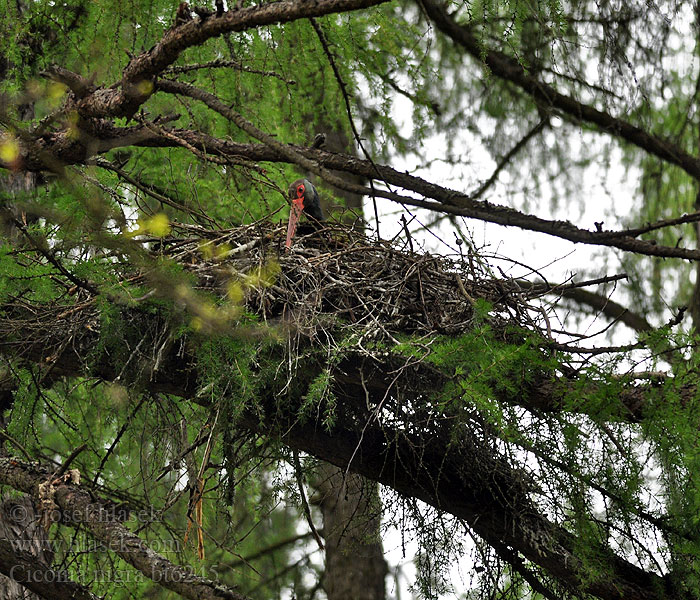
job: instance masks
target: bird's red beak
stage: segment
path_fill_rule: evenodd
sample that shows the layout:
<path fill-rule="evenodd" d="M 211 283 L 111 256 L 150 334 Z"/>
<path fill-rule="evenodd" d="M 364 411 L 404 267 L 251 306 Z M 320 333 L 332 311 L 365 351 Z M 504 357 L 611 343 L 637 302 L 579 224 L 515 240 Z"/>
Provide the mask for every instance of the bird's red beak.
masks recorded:
<path fill-rule="evenodd" d="M 285 245 L 287 250 L 291 247 L 291 243 L 297 227 L 297 223 L 303 210 L 304 205 L 303 190 L 302 192 L 302 196 L 293 199 L 289 218 L 287 236 Z"/>

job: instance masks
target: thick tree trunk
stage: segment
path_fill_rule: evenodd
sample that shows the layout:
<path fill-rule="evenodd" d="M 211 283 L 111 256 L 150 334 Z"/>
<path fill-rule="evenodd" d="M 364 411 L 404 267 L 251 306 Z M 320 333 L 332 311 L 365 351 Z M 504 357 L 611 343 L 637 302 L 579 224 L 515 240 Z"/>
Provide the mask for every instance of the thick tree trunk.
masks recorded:
<path fill-rule="evenodd" d="M 53 554 L 48 537 L 47 532 L 41 524 L 32 501 L 28 496 L 13 498 L 4 501 L 0 506 L 0 539 L 8 541 L 15 553 L 22 553 L 36 558 L 37 564 L 37 573 L 43 572 L 42 566 L 48 567 L 53 559 Z M 4 600 L 43 600 L 42 597 L 28 591 L 26 587 L 11 577 L 0 575 L 0 598 Z M 19 580 L 23 579 L 18 567 Z M 12 569 L 8 574 L 13 574 Z"/>
<path fill-rule="evenodd" d="M 315 485 L 318 491 L 318 503 L 323 515 L 323 529 L 326 547 L 326 561 L 323 585 L 329 600 L 385 600 L 385 578 L 388 571 L 384 558 L 380 534 L 381 516 L 381 505 L 377 484 L 353 473 L 348 473 L 328 463 L 323 463 L 317 470 Z"/>

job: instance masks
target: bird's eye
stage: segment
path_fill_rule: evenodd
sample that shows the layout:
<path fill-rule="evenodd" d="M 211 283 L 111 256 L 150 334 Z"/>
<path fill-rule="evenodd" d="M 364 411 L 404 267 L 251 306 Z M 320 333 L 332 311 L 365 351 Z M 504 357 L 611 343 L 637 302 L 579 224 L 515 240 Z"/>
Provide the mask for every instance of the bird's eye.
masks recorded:
<path fill-rule="evenodd" d="M 300 184 L 297 188 L 297 197 L 303 197 L 305 192 L 305 186 L 302 184 Z"/>

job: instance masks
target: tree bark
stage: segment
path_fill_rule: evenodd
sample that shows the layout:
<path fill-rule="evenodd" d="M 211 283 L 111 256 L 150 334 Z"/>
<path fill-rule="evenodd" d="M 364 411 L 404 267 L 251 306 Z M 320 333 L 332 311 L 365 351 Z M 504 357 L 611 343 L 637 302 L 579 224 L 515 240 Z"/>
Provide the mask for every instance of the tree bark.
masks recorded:
<path fill-rule="evenodd" d="M 326 548 L 326 560 L 323 584 L 328 600 L 385 600 L 385 576 L 389 572 L 384 558 L 380 534 L 381 518 L 381 503 L 377 484 L 353 473 L 346 473 L 334 465 L 323 463 L 317 468 L 315 486 L 318 491 L 318 501 L 323 517 L 323 532 Z"/>
<path fill-rule="evenodd" d="M 42 526 L 31 497 L 25 496 L 20 498 L 11 498 L 4 501 L 0 507 L 0 571 L 0 597 L 4 600 L 41 600 L 47 596 L 29 592 L 27 588 L 39 591 L 53 588 L 53 581 L 48 587 L 44 585 L 53 573 L 49 567 L 53 559 L 53 554 L 46 529 Z M 67 598 L 70 596 L 56 595 L 55 597 Z M 77 594 L 75 599 L 86 597 Z"/>

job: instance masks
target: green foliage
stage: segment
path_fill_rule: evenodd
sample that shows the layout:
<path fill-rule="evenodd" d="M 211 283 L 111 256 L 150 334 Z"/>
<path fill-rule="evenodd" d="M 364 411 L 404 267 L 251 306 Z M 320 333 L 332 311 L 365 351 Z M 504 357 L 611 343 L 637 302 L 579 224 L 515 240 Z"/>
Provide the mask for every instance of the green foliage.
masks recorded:
<path fill-rule="evenodd" d="M 211 402 L 226 396 L 236 398 L 233 416 L 247 409 L 255 401 L 258 378 L 254 371 L 258 358 L 259 342 L 227 336 L 212 336 L 200 341 L 196 348 L 198 365 L 200 371 L 205 377 L 201 384 Z"/>
<path fill-rule="evenodd" d="M 318 418 L 318 414 L 322 412 L 321 422 L 323 426 L 328 432 L 332 431 L 336 418 L 337 399 L 332 389 L 333 381 L 333 377 L 329 368 L 326 368 L 313 380 L 309 386 L 306 394 L 302 397 L 302 401 L 299 410 L 299 417 L 302 422 L 314 417 Z"/>
<path fill-rule="evenodd" d="M 436 392 L 441 405 L 446 410 L 458 409 L 465 405 L 475 407 L 488 422 L 501 428 L 505 427 L 502 402 L 503 398 L 527 397 L 530 384 L 554 374 L 559 364 L 555 357 L 541 348 L 541 338 L 524 331 L 503 332 L 494 330 L 492 325 L 485 323 L 468 333 L 458 336 L 436 336 L 432 338 L 427 355 L 423 345 L 407 342 L 395 347 L 395 351 L 408 356 L 421 357 L 427 362 L 436 366 L 451 379 L 445 388 Z M 490 307 L 489 303 L 481 302 L 477 304 L 476 319 L 479 314 L 486 315 Z"/>
<path fill-rule="evenodd" d="M 0 245 L 0 302 L 4 303 L 20 295 L 37 302 L 49 302 L 58 296 L 60 292 L 53 280 L 48 275 L 54 270 L 48 265 L 36 262 L 26 263 L 20 259 L 13 251 L 11 245 Z"/>

